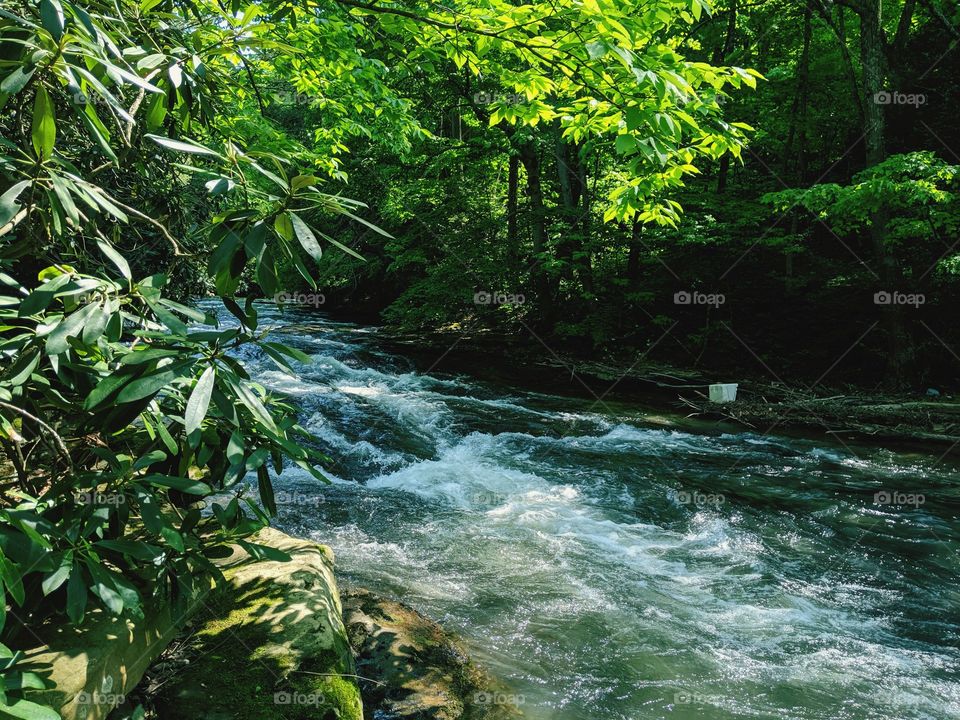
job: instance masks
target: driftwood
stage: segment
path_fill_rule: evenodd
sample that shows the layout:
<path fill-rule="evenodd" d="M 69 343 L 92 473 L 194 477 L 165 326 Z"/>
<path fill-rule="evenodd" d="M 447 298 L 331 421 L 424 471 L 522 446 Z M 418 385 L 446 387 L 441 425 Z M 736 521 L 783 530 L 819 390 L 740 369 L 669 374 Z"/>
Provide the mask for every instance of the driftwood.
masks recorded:
<path fill-rule="evenodd" d="M 730 421 L 754 429 L 771 427 L 803 429 L 823 432 L 828 435 L 877 440 L 890 440 L 907 443 L 930 443 L 950 446 L 946 452 L 960 454 L 960 403 L 950 399 L 921 401 L 908 397 L 880 397 L 863 394 L 832 395 L 823 397 L 780 385 L 749 385 L 742 387 L 737 402 L 722 404 L 712 403 L 702 394 L 693 397 L 680 396 L 679 405 L 694 411 L 689 416 Z"/>

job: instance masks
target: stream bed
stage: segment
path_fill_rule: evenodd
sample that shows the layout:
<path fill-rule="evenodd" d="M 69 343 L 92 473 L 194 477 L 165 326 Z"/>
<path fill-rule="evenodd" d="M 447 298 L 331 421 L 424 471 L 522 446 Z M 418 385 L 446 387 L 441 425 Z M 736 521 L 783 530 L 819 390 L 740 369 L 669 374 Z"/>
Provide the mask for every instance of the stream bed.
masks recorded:
<path fill-rule="evenodd" d="M 642 720 L 660 718 L 723 720 L 730 718 L 944 720 L 960 717 L 960 489 L 956 464 L 939 457 L 750 433 L 696 433 L 664 425 L 662 414 L 627 404 L 547 395 L 465 376 L 416 372 L 412 361 L 380 349 L 375 328 L 335 322 L 305 311 L 262 306 L 260 323 L 275 326 L 275 338 L 313 356 L 291 378 L 254 350 L 242 356 L 255 380 L 294 401 L 318 448 L 331 457 L 332 485 L 321 485 L 299 468 L 286 469 L 276 484 L 280 529 L 333 546 L 341 580 L 401 599 L 463 636 L 475 657 L 503 681 L 528 720 Z"/>

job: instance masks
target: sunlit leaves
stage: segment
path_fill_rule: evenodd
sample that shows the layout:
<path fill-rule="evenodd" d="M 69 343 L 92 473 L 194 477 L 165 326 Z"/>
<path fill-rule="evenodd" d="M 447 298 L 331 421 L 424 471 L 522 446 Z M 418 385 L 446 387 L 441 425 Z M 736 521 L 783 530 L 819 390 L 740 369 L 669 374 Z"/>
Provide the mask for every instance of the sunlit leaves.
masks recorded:
<path fill-rule="evenodd" d="M 198 429 L 207 412 L 212 394 L 215 381 L 215 369 L 211 366 L 205 370 L 196 384 L 192 392 L 185 411 L 185 429 L 188 435 Z"/>
<path fill-rule="evenodd" d="M 41 86 L 37 91 L 34 102 L 31 133 L 32 143 L 37 156 L 41 161 L 50 158 L 55 142 L 56 136 L 56 126 L 53 103 L 46 89 Z"/>

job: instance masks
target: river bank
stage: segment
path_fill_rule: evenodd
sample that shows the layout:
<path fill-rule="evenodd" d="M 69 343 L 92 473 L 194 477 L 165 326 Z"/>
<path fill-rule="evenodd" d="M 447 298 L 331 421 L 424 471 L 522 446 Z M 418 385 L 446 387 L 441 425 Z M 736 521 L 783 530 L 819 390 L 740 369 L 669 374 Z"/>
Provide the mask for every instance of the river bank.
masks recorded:
<path fill-rule="evenodd" d="M 219 584 L 196 598 L 187 616 L 163 615 L 150 621 L 157 629 L 149 642 L 136 642 L 144 623 L 128 621 L 132 641 L 108 640 L 102 632 L 83 654 L 58 648 L 50 653 L 52 672 L 63 679 L 54 698 L 65 720 L 185 720 L 199 717 L 211 720 L 507 720 L 517 717 L 517 699 L 472 659 L 457 637 L 409 606 L 366 589 L 342 586 L 334 576 L 335 559 L 330 547 L 298 539 L 268 527 L 253 537 L 265 554 L 253 559 L 238 547 L 231 558 L 220 562 L 225 577 Z"/>
<path fill-rule="evenodd" d="M 771 432 L 807 438 L 881 445 L 953 456 L 960 456 L 960 399 L 934 388 L 912 393 L 897 393 L 820 383 L 789 383 L 756 375 L 732 377 L 695 369 L 676 368 L 646 361 L 643 357 L 608 358 L 601 361 L 581 357 L 567 349 L 557 352 L 532 337 L 446 332 L 405 332 L 380 327 L 376 334 L 381 345 L 411 357 L 422 370 L 470 373 L 482 377 L 594 400 L 601 406 L 626 400 L 679 415 L 690 422 L 679 425 L 701 430 L 710 427 L 724 431 L 747 429 L 765 434 Z M 709 401 L 708 386 L 720 382 L 736 382 L 739 386 L 736 402 L 720 404 Z"/>

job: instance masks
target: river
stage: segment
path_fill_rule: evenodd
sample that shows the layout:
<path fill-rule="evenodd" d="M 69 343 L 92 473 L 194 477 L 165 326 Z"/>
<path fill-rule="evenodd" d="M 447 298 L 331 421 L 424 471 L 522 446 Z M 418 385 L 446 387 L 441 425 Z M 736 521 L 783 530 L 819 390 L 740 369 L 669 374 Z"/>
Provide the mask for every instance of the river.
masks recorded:
<path fill-rule="evenodd" d="M 280 529 L 333 546 L 341 580 L 401 599 L 465 637 L 475 657 L 506 682 L 528 720 L 642 720 L 658 718 L 931 719 L 960 718 L 960 489 L 956 467 L 931 456 L 749 433 L 689 432 L 671 427 L 643 407 L 558 397 L 464 376 L 418 373 L 411 361 L 380 349 L 375 328 L 335 322 L 304 311 L 263 306 L 260 322 L 276 326 L 275 337 L 311 355 L 292 378 L 255 351 L 242 355 L 254 379 L 299 405 L 303 424 L 333 461 L 327 470 L 335 483 L 322 486 L 298 468 L 287 469 L 277 481 Z"/>

